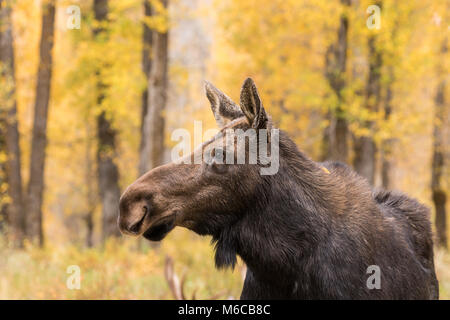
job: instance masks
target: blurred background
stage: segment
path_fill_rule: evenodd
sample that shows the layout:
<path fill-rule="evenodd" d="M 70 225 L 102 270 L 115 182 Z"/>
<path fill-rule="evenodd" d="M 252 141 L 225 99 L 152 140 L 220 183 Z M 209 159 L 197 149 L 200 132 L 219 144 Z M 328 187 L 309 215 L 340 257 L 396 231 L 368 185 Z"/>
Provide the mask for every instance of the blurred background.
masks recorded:
<path fill-rule="evenodd" d="M 108 299 L 239 298 L 246 266 L 241 261 L 234 271 L 214 270 L 211 240 L 177 228 L 160 244 L 121 237 L 116 225 L 119 196 L 125 187 L 146 171 L 170 160 L 171 132 L 177 128 L 193 129 L 194 121 L 202 121 L 204 130 L 216 127 L 201 81 L 208 79 L 237 102 L 241 83 L 249 75 L 257 83 L 265 107 L 278 127 L 288 132 L 302 150 L 315 160 L 339 160 L 350 164 L 374 186 L 404 191 L 429 206 L 435 235 L 435 260 L 442 298 L 450 299 L 450 256 L 448 249 L 450 111 L 450 0 L 377 1 L 355 0 L 92 0 L 0 0 L 0 299 Z M 70 284 L 78 274 L 80 287 Z"/>

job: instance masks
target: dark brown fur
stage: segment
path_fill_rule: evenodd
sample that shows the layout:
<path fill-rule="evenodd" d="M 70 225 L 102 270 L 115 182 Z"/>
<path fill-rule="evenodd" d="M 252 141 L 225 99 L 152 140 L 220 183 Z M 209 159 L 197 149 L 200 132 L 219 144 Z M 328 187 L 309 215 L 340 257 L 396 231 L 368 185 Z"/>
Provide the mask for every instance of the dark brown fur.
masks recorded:
<path fill-rule="evenodd" d="M 368 182 L 344 164 L 330 162 L 319 164 L 305 156 L 285 133 L 280 132 L 280 166 L 277 174 L 264 176 L 259 173 L 259 164 L 170 164 L 153 169 L 129 186 L 121 197 L 119 223 L 122 233 L 141 235 L 152 240 L 161 240 L 175 226 L 186 227 L 201 235 L 211 235 L 216 249 L 215 259 L 217 267 L 235 266 L 237 254 L 246 262 L 248 268 L 241 299 L 438 299 L 438 283 L 434 271 L 432 238 L 428 208 L 400 193 L 372 189 Z M 207 94 L 218 122 L 228 128 L 272 128 L 271 123 L 265 112 L 253 82 L 248 79 L 244 84 L 241 95 L 241 112 L 238 107 L 211 85 L 207 84 Z M 367 286 L 367 268 L 371 265 L 378 265 L 381 271 L 381 288 L 369 290 Z M 216 145 L 218 137 L 204 144 L 200 150 Z"/>

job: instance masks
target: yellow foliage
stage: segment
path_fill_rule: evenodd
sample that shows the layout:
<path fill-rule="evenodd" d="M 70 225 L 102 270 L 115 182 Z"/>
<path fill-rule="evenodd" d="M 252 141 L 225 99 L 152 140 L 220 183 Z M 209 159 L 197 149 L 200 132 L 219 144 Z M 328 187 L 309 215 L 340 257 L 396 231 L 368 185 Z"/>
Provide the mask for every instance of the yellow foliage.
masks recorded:
<path fill-rule="evenodd" d="M 194 14 L 185 2 L 170 0 L 172 7 L 178 6 L 178 17 L 162 7 L 161 0 L 151 0 L 157 15 L 146 19 L 142 18 L 142 0 L 110 1 L 108 20 L 100 24 L 105 31 L 94 38 L 92 28 L 101 26 L 93 20 L 92 1 L 62 0 L 57 3 L 59 8 L 73 4 L 80 5 L 83 17 L 80 30 L 65 30 L 65 12 L 58 9 L 51 96 L 49 112 L 44 205 L 44 229 L 47 245 L 42 249 L 27 245 L 25 250 L 13 250 L 0 240 L 0 298 L 37 299 L 148 299 L 171 298 L 163 273 L 165 255 L 175 258 L 175 269 L 179 275 L 186 274 L 186 292 L 191 296 L 196 290 L 198 298 L 207 298 L 223 290 L 237 299 L 242 285 L 241 262 L 235 272 L 214 270 L 213 251 L 208 241 L 184 230 L 176 230 L 155 250 L 133 239 L 107 242 L 103 247 L 92 249 L 81 248 L 86 230 L 83 219 L 87 212 L 94 212 L 95 236 L 100 234 L 100 206 L 98 200 L 96 161 L 96 115 L 104 111 L 117 131 L 117 158 L 122 189 L 136 178 L 137 170 L 142 90 L 148 85 L 141 70 L 142 22 L 161 33 L 174 28 L 181 18 L 211 20 L 212 38 L 207 70 L 192 69 L 171 61 L 169 75 L 172 90 L 170 99 L 182 99 L 182 109 L 166 108 L 166 145 L 171 148 L 170 131 L 182 127 L 193 131 L 193 120 L 203 121 L 203 132 L 216 126 L 201 84 L 205 78 L 213 82 L 235 100 L 239 102 L 239 86 L 246 77 L 252 76 L 258 85 L 266 109 L 278 126 L 289 133 L 304 151 L 317 160 L 324 129 L 328 124 L 324 115 L 337 109 L 338 96 L 331 88 L 324 71 L 326 50 L 336 41 L 340 15 L 348 16 L 350 25 L 347 69 L 342 76 L 347 83 L 342 91 L 342 114 L 349 121 L 351 133 L 356 136 L 373 136 L 378 145 L 385 139 L 395 138 L 395 186 L 430 205 L 430 173 L 433 102 L 436 84 L 450 73 L 450 52 L 441 58 L 438 45 L 448 36 L 449 11 L 445 0 L 382 0 L 382 29 L 370 30 L 366 27 L 367 7 L 374 2 L 369 0 L 354 1 L 349 9 L 338 0 L 243 0 L 216 1 Z M 28 167 L 40 28 L 41 16 L 40 0 L 13 1 L 16 92 L 23 169 Z M 388 120 L 383 110 L 368 110 L 365 94 L 368 69 L 368 38 L 371 34 L 377 36 L 376 51 L 382 53 L 381 83 L 393 89 L 393 112 Z M 440 281 L 442 298 L 450 298 L 450 254 L 438 250 L 436 254 L 436 267 Z M 66 285 L 68 265 L 79 265 L 82 273 L 82 290 L 69 290 Z M 0 77 L 0 107 L 9 106 L 6 95 L 12 87 L 11 80 Z M 7 185 L 0 182 L 0 206 L 9 200 L 5 193 Z M 437 60 L 443 61 L 442 74 L 436 75 Z M 103 91 L 104 99 L 98 104 L 98 89 Z M 99 76 L 105 86 L 101 89 L 96 86 Z M 6 154 L 0 151 L 0 164 L 6 160 Z M 28 170 L 22 170 L 26 187 Z M 374 122 L 374 128 L 367 128 L 366 122 Z M 444 185 L 449 188 L 450 179 L 444 179 Z M 386 90 L 382 90 L 381 99 L 386 98 Z"/>

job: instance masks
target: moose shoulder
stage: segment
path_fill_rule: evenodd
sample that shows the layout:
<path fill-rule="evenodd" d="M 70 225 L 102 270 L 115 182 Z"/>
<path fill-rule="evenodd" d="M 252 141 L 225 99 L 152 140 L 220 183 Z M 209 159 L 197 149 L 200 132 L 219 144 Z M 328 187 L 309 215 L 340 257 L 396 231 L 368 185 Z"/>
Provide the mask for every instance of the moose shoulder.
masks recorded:
<path fill-rule="evenodd" d="M 210 83 L 206 83 L 206 94 L 221 132 L 186 158 L 154 169 L 143 175 L 127 188 L 120 200 L 119 226 L 122 232 L 131 235 L 142 235 L 149 240 L 160 241 L 176 226 L 186 227 L 201 235 L 211 235 L 215 244 L 215 260 L 217 268 L 234 266 L 237 254 L 246 262 L 248 268 L 241 299 L 438 299 L 438 284 L 434 270 L 432 237 L 428 208 L 403 194 L 373 189 L 367 182 L 344 164 L 330 162 L 318 164 L 304 155 L 284 132 L 276 130 L 265 111 L 255 85 L 251 79 L 247 79 L 241 89 L 240 107 Z M 204 154 L 225 155 L 235 158 L 244 153 L 246 159 L 251 159 L 250 142 L 237 143 L 237 139 L 229 139 L 230 131 L 256 131 L 258 148 L 264 143 L 270 144 L 266 150 L 277 151 L 277 172 L 273 174 L 261 174 L 261 168 L 266 167 L 258 155 L 255 163 L 235 161 L 231 164 L 214 159 L 196 164 L 191 160 Z M 379 287 L 375 288 L 368 285 L 368 268 L 374 266 L 380 271 Z"/>

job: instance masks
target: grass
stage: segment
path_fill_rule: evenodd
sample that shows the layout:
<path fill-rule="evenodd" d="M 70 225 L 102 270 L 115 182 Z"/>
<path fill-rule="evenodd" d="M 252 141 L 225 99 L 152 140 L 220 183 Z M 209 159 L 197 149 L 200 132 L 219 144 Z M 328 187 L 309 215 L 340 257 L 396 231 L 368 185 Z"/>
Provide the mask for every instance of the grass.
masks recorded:
<path fill-rule="evenodd" d="M 28 246 L 22 250 L 13 250 L 0 241 L 0 299 L 172 299 L 173 297 L 164 275 L 165 256 L 173 257 L 175 271 L 181 279 L 185 275 L 185 293 L 189 299 L 194 294 L 199 299 L 207 299 L 218 294 L 221 299 L 238 298 L 242 287 L 244 267 L 240 262 L 235 270 L 218 270 L 214 269 L 213 249 L 207 238 L 202 238 L 182 229 L 177 229 L 156 249 L 143 245 L 139 248 L 137 239 L 110 240 L 101 248 L 88 249 L 70 245 L 61 245 L 49 244 L 43 249 Z M 435 260 L 436 268 L 440 284 L 441 299 L 450 299 L 450 253 L 438 249 Z M 72 265 L 78 265 L 81 271 L 81 289 L 69 290 L 66 284 L 68 277 L 67 268 Z"/>
<path fill-rule="evenodd" d="M 0 244 L 0 299 L 172 299 L 173 297 L 164 276 L 165 256 L 173 257 L 175 270 L 180 279 L 185 275 L 185 291 L 187 298 L 195 294 L 198 299 L 206 299 L 221 293 L 220 298 L 238 298 L 242 287 L 241 263 L 234 271 L 219 271 L 214 268 L 213 249 L 207 240 L 181 229 L 175 231 L 156 249 L 143 245 L 139 248 L 137 239 L 116 240 L 110 239 L 103 248 L 86 249 L 71 245 L 48 245 L 42 249 L 27 246 L 24 250 L 14 250 Z M 66 284 L 67 280 L 71 275 L 67 273 L 67 268 L 72 265 L 79 266 L 81 273 L 81 290 L 69 290 Z"/>
<path fill-rule="evenodd" d="M 440 299 L 450 300 L 450 252 L 442 249 L 435 251 L 435 267 L 437 275 L 439 281 L 440 293 Z"/>

